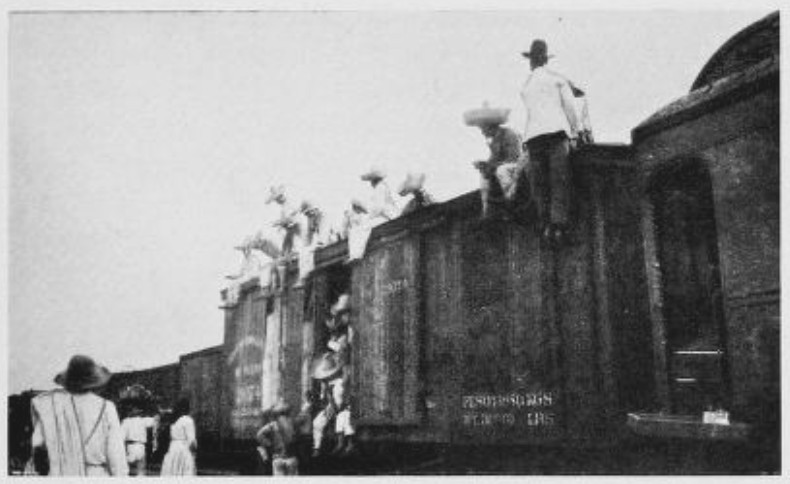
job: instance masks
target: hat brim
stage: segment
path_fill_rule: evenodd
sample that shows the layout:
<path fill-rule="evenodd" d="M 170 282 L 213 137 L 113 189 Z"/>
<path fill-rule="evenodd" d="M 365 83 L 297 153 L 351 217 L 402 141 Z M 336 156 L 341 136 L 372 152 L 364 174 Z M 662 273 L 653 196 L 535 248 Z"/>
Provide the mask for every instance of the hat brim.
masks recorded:
<path fill-rule="evenodd" d="M 350 312 L 351 310 L 350 306 L 346 305 L 343 306 L 338 308 L 334 307 L 330 308 L 330 314 L 333 316 L 337 316 L 346 313 Z"/>
<path fill-rule="evenodd" d="M 509 109 L 482 108 L 468 111 L 463 116 L 465 124 L 469 126 L 481 127 L 491 125 L 501 125 L 506 123 L 510 113 Z"/>
<path fill-rule="evenodd" d="M 530 53 L 532 52 L 530 51 L 526 52 L 522 52 L 521 55 L 525 58 L 531 58 L 534 54 Z M 542 54 L 539 56 L 548 59 L 552 58 L 555 56 L 552 54 Z"/>
<path fill-rule="evenodd" d="M 69 380 L 67 370 L 62 371 L 55 376 L 54 381 L 57 384 L 62 386 L 68 390 L 74 390 L 78 391 L 95 389 L 103 387 L 108 383 L 112 375 L 112 374 L 105 366 L 95 365 L 93 372 L 86 381 L 77 381 Z"/>
<path fill-rule="evenodd" d="M 333 377 L 337 375 L 342 371 L 343 367 L 338 360 L 336 356 L 330 353 L 325 353 L 313 362 L 311 374 L 312 378 L 319 380 L 325 380 Z"/>
<path fill-rule="evenodd" d="M 276 404 L 268 410 L 267 409 L 267 413 L 272 416 L 276 416 L 285 414 L 290 413 L 291 409 L 290 405 L 286 404 Z"/>
<path fill-rule="evenodd" d="M 382 180 L 386 177 L 382 174 L 378 173 L 367 173 L 360 176 L 360 179 L 364 181 L 369 181 Z"/>

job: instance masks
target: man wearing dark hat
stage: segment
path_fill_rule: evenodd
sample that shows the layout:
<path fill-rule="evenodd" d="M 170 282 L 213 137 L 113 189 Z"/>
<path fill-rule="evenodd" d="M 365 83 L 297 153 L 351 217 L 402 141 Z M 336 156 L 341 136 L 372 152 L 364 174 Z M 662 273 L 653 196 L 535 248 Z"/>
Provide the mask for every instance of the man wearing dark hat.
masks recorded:
<path fill-rule="evenodd" d="M 559 243 L 565 236 L 569 221 L 569 212 L 571 201 L 571 173 L 569 161 L 570 149 L 583 129 L 576 112 L 572 90 L 569 82 L 563 77 L 545 68 L 549 58 L 546 41 L 538 40 L 533 41 L 530 51 L 521 54 L 530 60 L 531 73 L 520 92 L 526 110 L 525 147 L 529 154 L 531 169 L 532 191 L 536 201 L 544 238 L 553 243 Z"/>
<path fill-rule="evenodd" d="M 109 381 L 111 374 L 108 369 L 95 363 L 91 357 L 76 354 L 69 362 L 67 369 L 56 376 L 54 381 L 64 389 L 45 392 L 35 397 L 31 402 L 34 431 L 31 440 L 34 456 L 42 452 L 47 453 L 49 466 L 47 474 L 53 476 L 126 476 L 128 471 L 122 431 L 115 405 L 94 393 L 104 386 Z"/>

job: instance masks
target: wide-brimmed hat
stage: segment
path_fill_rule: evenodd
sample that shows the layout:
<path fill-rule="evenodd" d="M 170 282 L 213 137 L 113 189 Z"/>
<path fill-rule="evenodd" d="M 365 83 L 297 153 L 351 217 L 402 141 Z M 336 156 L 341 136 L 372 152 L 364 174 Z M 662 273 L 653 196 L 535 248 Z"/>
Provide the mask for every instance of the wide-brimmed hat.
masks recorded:
<path fill-rule="evenodd" d="M 108 382 L 112 374 L 106 367 L 98 365 L 92 358 L 84 355 L 75 355 L 70 359 L 67 369 L 61 372 L 56 375 L 54 381 L 65 388 L 70 391 L 85 391 L 102 387 Z"/>
<path fill-rule="evenodd" d="M 535 39 L 532 43 L 530 50 L 526 52 L 522 52 L 522 56 L 528 58 L 532 58 L 546 60 L 555 56 L 552 55 L 548 55 L 547 45 L 545 41 L 541 39 Z"/>
<path fill-rule="evenodd" d="M 351 308 L 350 303 L 350 296 L 347 294 L 341 294 L 338 298 L 336 302 L 331 306 L 330 310 L 330 314 L 336 316 L 344 312 L 348 312 Z"/>
<path fill-rule="evenodd" d="M 267 410 L 267 413 L 273 417 L 290 413 L 291 409 L 290 405 L 282 399 L 279 399 L 274 405 Z"/>
<path fill-rule="evenodd" d="M 405 196 L 410 193 L 416 192 L 422 189 L 425 179 L 425 173 L 413 173 L 411 172 L 407 174 L 406 178 L 400 185 L 398 189 L 399 196 Z"/>
<path fill-rule="evenodd" d="M 466 125 L 481 127 L 487 125 L 500 125 L 506 123 L 511 109 L 503 108 L 493 108 L 489 106 L 487 102 L 484 102 L 482 107 L 469 110 L 463 113 L 463 118 Z"/>
<path fill-rule="evenodd" d="M 303 200 L 300 205 L 299 210 L 302 213 L 307 213 L 313 211 L 318 210 L 318 208 L 312 201 L 308 200 Z"/>
<path fill-rule="evenodd" d="M 351 201 L 351 207 L 354 212 L 359 213 L 367 213 L 368 211 L 365 203 L 359 199 L 354 197 Z"/>
<path fill-rule="evenodd" d="M 375 166 L 370 168 L 359 177 L 364 181 L 368 181 L 383 180 L 386 176 L 386 172 L 380 167 Z"/>
<path fill-rule="evenodd" d="M 271 203 L 281 197 L 285 195 L 285 189 L 284 185 L 276 185 L 269 188 L 269 194 L 265 202 L 267 204 Z"/>
<path fill-rule="evenodd" d="M 297 222 L 292 216 L 284 215 L 273 222 L 271 226 L 277 227 L 281 227 L 287 229 L 297 224 Z"/>
<path fill-rule="evenodd" d="M 311 377 L 318 380 L 325 380 L 333 377 L 337 375 L 342 371 L 343 365 L 336 353 L 332 352 L 326 352 L 313 360 L 311 368 Z"/>

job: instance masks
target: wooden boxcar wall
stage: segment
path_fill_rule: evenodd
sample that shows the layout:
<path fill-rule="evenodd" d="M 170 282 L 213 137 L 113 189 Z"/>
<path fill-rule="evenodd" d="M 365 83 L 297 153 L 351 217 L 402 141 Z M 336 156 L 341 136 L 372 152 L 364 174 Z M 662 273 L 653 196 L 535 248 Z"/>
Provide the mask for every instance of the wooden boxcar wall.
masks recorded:
<path fill-rule="evenodd" d="M 198 441 L 202 447 L 209 449 L 216 450 L 220 448 L 220 422 L 222 417 L 221 392 L 224 354 L 222 345 L 180 356 L 181 395 L 189 398 L 191 413 L 195 421 Z"/>
<path fill-rule="evenodd" d="M 283 399 L 295 409 L 300 407 L 306 383 L 306 369 L 303 358 L 306 320 L 313 321 L 305 316 L 305 287 L 295 287 L 297 275 L 295 264 L 290 264 L 282 287 L 260 287 L 258 279 L 254 278 L 243 285 L 237 303 L 225 307 L 225 333 L 224 356 L 220 366 L 223 375 L 221 403 L 222 413 L 220 434 L 223 444 L 227 444 L 230 450 L 246 447 L 263 423 L 263 411 Z"/>
<path fill-rule="evenodd" d="M 725 342 L 731 390 L 725 405 L 736 419 L 778 429 L 779 411 L 780 256 L 780 137 L 778 51 L 776 56 L 696 92 L 660 112 L 666 114 L 637 128 L 634 133 L 634 149 L 644 175 L 645 189 L 661 177 L 666 168 L 684 162 L 698 164 L 710 177 L 721 284 L 720 300 L 723 307 L 723 338 Z M 664 291 L 656 238 L 655 221 L 644 226 L 654 325 L 660 328 L 666 323 L 663 302 Z M 672 408 L 668 363 L 660 358 L 657 379 L 664 384 L 657 399 L 664 408 Z M 671 350 L 665 339 L 657 341 L 656 353 L 660 355 Z M 652 209 L 648 193 L 643 196 L 649 213 Z"/>
<path fill-rule="evenodd" d="M 576 209 L 572 243 L 555 251 L 541 242 L 533 217 L 517 222 L 479 222 L 479 199 L 475 192 L 376 228 L 364 259 L 352 265 L 353 323 L 358 334 L 353 346 L 355 411 L 364 437 L 463 442 L 529 443 L 576 439 L 593 442 L 609 435 L 623 423 L 625 411 L 650 403 L 652 363 L 636 178 L 630 151 L 624 147 L 595 146 L 576 155 L 574 162 Z"/>
<path fill-rule="evenodd" d="M 260 289 L 256 279 L 243 286 L 236 304 L 225 307 L 225 325 L 224 358 L 222 369 L 224 374 L 222 390 L 223 407 L 224 411 L 221 432 L 223 442 L 232 446 L 237 442 L 252 439 L 261 424 L 264 363 L 264 352 L 266 336 L 265 317 L 270 307 L 267 303 L 267 299 Z"/>
<path fill-rule="evenodd" d="M 114 373 L 107 386 L 103 389 L 102 394 L 114 401 L 118 401 L 121 392 L 124 388 L 136 384 L 142 385 L 151 392 L 161 405 L 171 407 L 179 396 L 181 379 L 179 364 L 174 363 L 144 370 Z"/>

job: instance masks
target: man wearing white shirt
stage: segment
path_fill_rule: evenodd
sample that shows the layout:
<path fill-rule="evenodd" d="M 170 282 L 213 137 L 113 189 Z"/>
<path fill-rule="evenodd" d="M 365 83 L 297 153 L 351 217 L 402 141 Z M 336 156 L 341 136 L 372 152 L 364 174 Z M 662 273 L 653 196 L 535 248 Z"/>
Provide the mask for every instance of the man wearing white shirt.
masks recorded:
<path fill-rule="evenodd" d="M 121 424 L 122 433 L 123 431 L 127 455 L 127 461 L 129 465 L 130 475 L 135 476 L 146 476 L 146 446 L 148 439 L 148 429 L 156 427 L 157 421 L 154 417 L 144 417 L 140 408 L 133 408 L 129 417 L 125 418 Z"/>
<path fill-rule="evenodd" d="M 530 59 L 531 74 L 520 92 L 526 111 L 525 141 L 524 147 L 529 153 L 532 174 L 531 178 L 543 235 L 549 242 L 558 243 L 564 239 L 568 225 L 572 184 L 569 157 L 571 146 L 575 146 L 576 140 L 583 128 L 575 110 L 573 95 L 569 82 L 563 77 L 548 70 L 546 64 L 549 58 L 545 41 L 534 40 L 530 50 L 521 54 Z"/>

